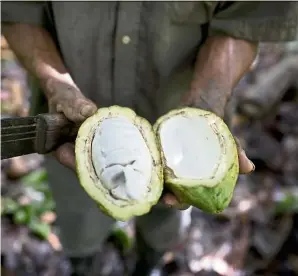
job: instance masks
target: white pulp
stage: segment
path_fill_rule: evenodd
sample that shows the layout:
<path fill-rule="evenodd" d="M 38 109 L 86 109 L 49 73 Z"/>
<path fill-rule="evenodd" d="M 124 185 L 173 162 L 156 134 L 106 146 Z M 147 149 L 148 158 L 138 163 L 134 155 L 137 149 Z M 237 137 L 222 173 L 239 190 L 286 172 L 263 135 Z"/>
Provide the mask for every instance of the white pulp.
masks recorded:
<path fill-rule="evenodd" d="M 124 200 L 141 200 L 146 193 L 151 178 L 152 160 L 150 152 L 140 132 L 137 127 L 124 117 L 112 118 L 104 120 L 96 130 L 92 145 L 92 160 L 95 171 L 101 182 L 104 187 L 109 190 L 113 197 Z"/>
<path fill-rule="evenodd" d="M 206 179 L 212 177 L 217 166 L 221 153 L 221 149 L 218 137 L 214 131 L 210 126 L 207 119 L 201 116 L 193 117 L 184 117 L 181 115 L 177 115 L 164 122 L 160 133 L 161 143 L 165 156 L 168 167 L 173 170 L 175 176 L 179 178 L 196 179 Z"/>

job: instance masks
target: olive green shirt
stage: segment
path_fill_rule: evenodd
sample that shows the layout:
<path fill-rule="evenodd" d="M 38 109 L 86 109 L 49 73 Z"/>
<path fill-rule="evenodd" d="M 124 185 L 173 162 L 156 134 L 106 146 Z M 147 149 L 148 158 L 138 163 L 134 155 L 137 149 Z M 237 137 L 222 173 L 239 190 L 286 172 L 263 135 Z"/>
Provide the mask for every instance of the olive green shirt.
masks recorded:
<path fill-rule="evenodd" d="M 131 107 L 137 111 L 140 115 L 152 120 L 178 102 L 181 93 L 186 92 L 191 76 L 193 64 L 201 44 L 208 35 L 223 34 L 238 38 L 254 41 L 289 41 L 298 39 L 297 17 L 298 11 L 296 2 L 214 2 L 210 1 L 198 2 L 123 2 L 93 2 L 89 1 L 71 2 L 22 1 L 20 2 L 2 2 L 2 22 L 20 22 L 44 26 L 51 33 L 57 44 L 67 68 L 78 86 L 84 94 L 100 106 L 108 106 L 114 104 Z M 33 97 L 33 106 L 38 107 L 34 113 L 41 113 L 40 94 Z"/>

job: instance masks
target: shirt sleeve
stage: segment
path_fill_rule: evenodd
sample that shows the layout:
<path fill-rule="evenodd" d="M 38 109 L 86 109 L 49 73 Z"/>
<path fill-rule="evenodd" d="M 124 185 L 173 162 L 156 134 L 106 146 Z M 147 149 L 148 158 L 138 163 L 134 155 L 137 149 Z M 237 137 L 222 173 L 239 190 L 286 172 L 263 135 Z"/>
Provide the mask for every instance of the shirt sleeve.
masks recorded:
<path fill-rule="evenodd" d="M 39 25 L 43 25 L 43 23 L 45 12 L 45 7 L 46 1 L 29 1 L 3 2 L 2 0 L 1 7 L 1 23 L 22 23 Z"/>
<path fill-rule="evenodd" d="M 214 15 L 210 23 L 209 35 L 220 34 L 225 34 L 236 38 L 249 40 L 252 41 L 273 42 L 284 41 L 291 41 L 298 40 L 298 2 L 289 2 L 285 1 L 275 2 L 252 2 L 235 2 L 227 7 L 220 10 Z"/>

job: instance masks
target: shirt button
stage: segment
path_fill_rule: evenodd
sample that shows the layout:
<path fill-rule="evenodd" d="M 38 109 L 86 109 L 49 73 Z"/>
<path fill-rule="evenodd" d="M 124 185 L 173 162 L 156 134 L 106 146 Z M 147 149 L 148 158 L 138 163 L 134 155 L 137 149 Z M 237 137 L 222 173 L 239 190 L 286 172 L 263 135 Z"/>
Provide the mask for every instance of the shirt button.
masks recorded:
<path fill-rule="evenodd" d="M 126 35 L 122 37 L 122 43 L 125 44 L 129 44 L 131 40 L 129 36 Z"/>

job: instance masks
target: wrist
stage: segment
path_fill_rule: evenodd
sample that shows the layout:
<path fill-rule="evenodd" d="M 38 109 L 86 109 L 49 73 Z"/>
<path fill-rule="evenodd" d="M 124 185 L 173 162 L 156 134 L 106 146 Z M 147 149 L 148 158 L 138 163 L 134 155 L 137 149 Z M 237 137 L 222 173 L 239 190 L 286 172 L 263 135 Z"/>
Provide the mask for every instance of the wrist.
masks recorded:
<path fill-rule="evenodd" d="M 60 62 L 59 67 L 58 64 L 53 64 L 53 62 L 49 62 L 44 58 L 38 61 L 36 61 L 34 66 L 35 70 L 35 74 L 40 81 L 44 83 L 51 79 L 59 80 L 70 84 L 74 85 L 74 82 L 72 78 L 62 63 Z"/>
<path fill-rule="evenodd" d="M 45 92 L 46 96 L 48 97 L 52 96 L 61 85 L 61 84 L 69 90 L 74 90 L 72 89 L 78 90 L 78 89 L 72 78 L 69 73 L 63 73 L 59 72 L 54 68 L 51 66 L 47 64 L 41 64 L 43 65 L 39 65 L 36 69 L 36 75 L 42 88 Z"/>
<path fill-rule="evenodd" d="M 229 88 L 217 90 L 218 89 L 209 90 L 205 90 L 197 88 L 192 88 L 186 95 L 182 104 L 186 106 L 198 108 L 215 113 L 215 114 L 223 119 L 224 115 L 225 109 L 231 94 L 231 89 Z"/>
<path fill-rule="evenodd" d="M 234 88 L 247 71 L 254 59 L 256 54 L 257 45 L 246 41 L 240 40 L 225 36 L 216 36 L 214 37 L 209 37 L 198 53 L 192 83 L 191 81 L 190 92 L 185 95 L 184 102 L 185 105 L 201 108 L 212 112 L 223 118 L 225 109 Z"/>

